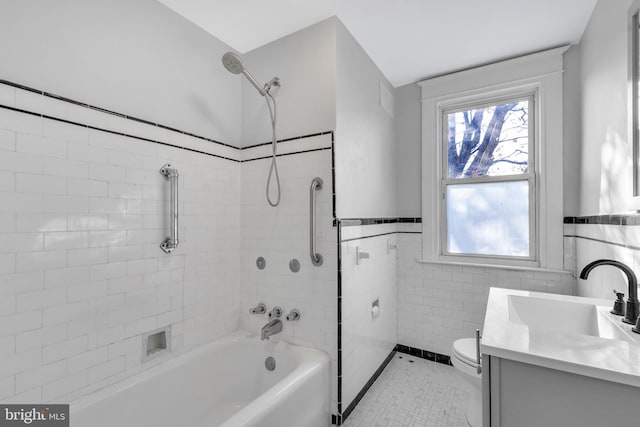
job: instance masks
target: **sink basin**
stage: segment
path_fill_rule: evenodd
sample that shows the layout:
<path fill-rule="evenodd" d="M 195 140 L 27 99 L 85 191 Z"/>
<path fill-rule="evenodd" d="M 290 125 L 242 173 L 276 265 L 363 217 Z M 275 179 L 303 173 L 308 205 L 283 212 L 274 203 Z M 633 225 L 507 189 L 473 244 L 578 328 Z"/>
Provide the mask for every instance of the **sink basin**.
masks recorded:
<path fill-rule="evenodd" d="M 592 303 L 532 297 L 531 296 L 508 295 L 509 321 L 513 323 L 524 324 L 531 328 L 540 328 L 610 339 L 623 340 L 634 340 L 622 326 L 621 317 L 612 315 L 609 311 L 609 307 L 601 306 Z"/>
<path fill-rule="evenodd" d="M 612 300 L 570 296 L 491 287 L 486 309 L 481 348 L 483 355 L 520 362 L 624 384 L 640 388 L 640 334 L 633 333 L 630 325 L 623 323 L 621 317 L 610 313 Z M 489 370 L 494 369 L 490 363 Z"/>

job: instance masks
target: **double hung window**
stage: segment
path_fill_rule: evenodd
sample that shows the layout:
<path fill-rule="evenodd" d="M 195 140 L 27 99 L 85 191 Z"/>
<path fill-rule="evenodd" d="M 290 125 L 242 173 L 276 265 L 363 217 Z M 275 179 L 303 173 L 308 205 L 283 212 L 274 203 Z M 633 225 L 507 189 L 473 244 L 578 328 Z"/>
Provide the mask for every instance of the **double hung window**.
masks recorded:
<path fill-rule="evenodd" d="M 563 55 L 568 47 L 562 47 L 426 80 L 419 83 L 422 93 L 422 262 L 488 266 L 557 271 L 563 269 L 563 128 Z"/>
<path fill-rule="evenodd" d="M 442 150 L 443 156 L 441 172 L 442 213 L 441 242 L 443 255 L 534 260 L 536 251 L 536 181 L 533 131 L 535 127 L 534 119 L 534 94 L 523 95 L 473 103 L 442 110 Z"/>

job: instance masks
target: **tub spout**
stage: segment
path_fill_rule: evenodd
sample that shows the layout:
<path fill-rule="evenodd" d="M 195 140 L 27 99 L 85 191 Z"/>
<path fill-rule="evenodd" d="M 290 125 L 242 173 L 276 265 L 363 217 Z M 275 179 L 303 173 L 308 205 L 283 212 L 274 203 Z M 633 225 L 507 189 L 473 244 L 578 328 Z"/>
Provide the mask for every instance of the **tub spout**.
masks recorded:
<path fill-rule="evenodd" d="M 264 326 L 262 327 L 261 334 L 261 340 L 268 340 L 270 336 L 282 332 L 282 321 L 279 319 L 273 319 Z"/>

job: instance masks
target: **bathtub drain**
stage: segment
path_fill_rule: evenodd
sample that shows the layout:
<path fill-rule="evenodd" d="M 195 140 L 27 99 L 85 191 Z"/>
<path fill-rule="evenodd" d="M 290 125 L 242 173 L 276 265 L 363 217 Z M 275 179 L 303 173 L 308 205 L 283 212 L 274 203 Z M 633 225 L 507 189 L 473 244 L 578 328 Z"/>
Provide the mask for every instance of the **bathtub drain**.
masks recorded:
<path fill-rule="evenodd" d="M 272 357 L 267 357 L 265 360 L 265 366 L 267 370 L 272 371 L 275 369 L 276 365 L 275 359 Z"/>

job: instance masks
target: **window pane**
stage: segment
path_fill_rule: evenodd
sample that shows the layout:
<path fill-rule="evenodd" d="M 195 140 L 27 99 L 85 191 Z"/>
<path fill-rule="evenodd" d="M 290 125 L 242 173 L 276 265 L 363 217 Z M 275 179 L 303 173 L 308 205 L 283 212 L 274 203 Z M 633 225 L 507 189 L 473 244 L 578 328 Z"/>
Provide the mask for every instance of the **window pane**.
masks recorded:
<path fill-rule="evenodd" d="M 529 137 L 528 122 L 528 100 L 522 100 L 476 109 L 447 113 L 447 122 L 448 134 L 447 138 L 448 178 L 464 178 L 484 176 L 502 176 L 526 173 L 528 166 Z"/>
<path fill-rule="evenodd" d="M 529 181 L 508 181 L 496 183 L 452 184 L 447 186 L 446 194 L 447 214 L 447 253 L 460 254 L 510 256 L 529 257 Z"/>

